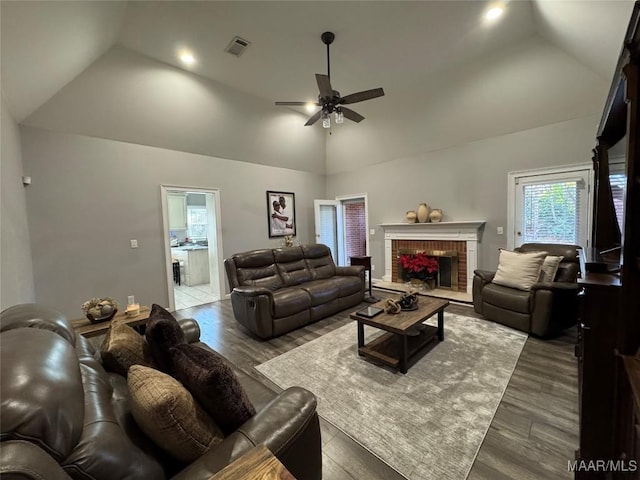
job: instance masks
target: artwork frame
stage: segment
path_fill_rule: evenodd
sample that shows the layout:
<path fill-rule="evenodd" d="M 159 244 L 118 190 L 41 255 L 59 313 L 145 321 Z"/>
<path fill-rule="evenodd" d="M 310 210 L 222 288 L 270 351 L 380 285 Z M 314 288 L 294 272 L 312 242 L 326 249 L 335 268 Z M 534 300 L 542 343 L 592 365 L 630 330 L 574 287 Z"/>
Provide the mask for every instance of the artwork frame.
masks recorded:
<path fill-rule="evenodd" d="M 269 238 L 285 237 L 289 235 L 296 236 L 295 205 L 295 194 L 292 192 L 266 191 L 267 209 L 267 221 Z M 279 206 L 276 208 L 276 202 Z"/>

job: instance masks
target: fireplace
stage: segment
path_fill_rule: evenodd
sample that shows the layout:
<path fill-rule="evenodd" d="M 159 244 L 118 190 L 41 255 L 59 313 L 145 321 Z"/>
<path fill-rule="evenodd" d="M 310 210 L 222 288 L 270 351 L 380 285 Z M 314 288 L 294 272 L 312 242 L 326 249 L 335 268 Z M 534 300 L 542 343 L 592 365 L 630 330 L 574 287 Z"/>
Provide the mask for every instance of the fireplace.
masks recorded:
<path fill-rule="evenodd" d="M 481 231 L 484 226 L 485 221 L 463 221 L 457 222 L 422 223 L 404 223 L 382 224 L 385 234 L 384 270 L 383 281 L 403 283 L 403 279 L 399 275 L 398 255 L 402 251 L 444 252 L 444 255 L 434 255 L 439 257 L 439 266 L 442 272 L 439 279 L 440 287 L 471 294 L 473 274 L 474 270 L 478 268 L 478 245 Z M 452 280 L 457 276 L 457 288 Z M 457 262 L 457 269 L 453 264 Z M 449 268 L 450 273 L 446 272 Z"/>
<path fill-rule="evenodd" d="M 397 256 L 397 282 L 407 282 L 411 279 L 399 260 L 401 255 L 423 253 L 428 256 L 436 258 L 438 263 L 438 268 L 436 280 L 436 286 L 439 288 L 450 289 L 454 291 L 458 291 L 458 277 L 459 273 L 458 266 L 458 252 L 453 250 L 432 250 L 410 249 L 399 249 Z"/>

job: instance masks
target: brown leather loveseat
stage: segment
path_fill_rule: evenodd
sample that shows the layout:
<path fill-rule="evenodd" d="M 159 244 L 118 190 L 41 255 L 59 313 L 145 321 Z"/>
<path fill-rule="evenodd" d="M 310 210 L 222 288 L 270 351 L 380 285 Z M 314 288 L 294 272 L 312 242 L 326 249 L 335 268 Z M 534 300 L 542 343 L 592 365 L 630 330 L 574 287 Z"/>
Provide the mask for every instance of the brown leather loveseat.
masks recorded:
<path fill-rule="evenodd" d="M 146 437 L 133 418 L 127 380 L 119 374 L 107 372 L 90 342 L 74 332 L 69 321 L 59 312 L 34 304 L 23 304 L 8 308 L 0 314 L 1 417 L 0 476 L 7 479 L 92 480 L 146 479 L 205 480 L 256 445 L 263 444 L 272 451 L 297 479 L 321 480 L 322 475 L 321 442 L 315 397 L 308 391 L 294 386 L 277 394 L 231 365 L 256 410 L 255 415 L 190 464 L 183 464 L 171 458 Z M 199 341 L 200 329 L 193 319 L 179 320 L 186 342 L 211 350 Z"/>
<path fill-rule="evenodd" d="M 277 336 L 359 304 L 363 301 L 365 289 L 363 266 L 336 266 L 326 245 L 320 243 L 300 246 L 257 250 L 235 254 L 225 260 L 225 267 L 230 288 L 233 309 L 236 320 L 259 337 L 266 339 Z"/>

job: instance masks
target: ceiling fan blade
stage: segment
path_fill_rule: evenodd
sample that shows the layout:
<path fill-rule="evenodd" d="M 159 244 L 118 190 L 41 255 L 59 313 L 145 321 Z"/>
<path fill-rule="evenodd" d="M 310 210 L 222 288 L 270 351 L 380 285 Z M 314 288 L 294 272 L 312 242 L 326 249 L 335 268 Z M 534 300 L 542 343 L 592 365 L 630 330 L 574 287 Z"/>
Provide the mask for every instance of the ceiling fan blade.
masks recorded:
<path fill-rule="evenodd" d="M 341 107 L 340 109 L 345 117 L 357 123 L 361 122 L 365 117 L 350 109 L 345 107 Z"/>
<path fill-rule="evenodd" d="M 289 102 L 283 101 L 285 102 L 280 102 L 276 101 L 275 104 L 277 106 L 305 106 L 310 102 Z"/>
<path fill-rule="evenodd" d="M 318 121 L 321 118 L 323 111 L 321 110 L 317 112 L 312 116 L 311 116 L 305 124 L 304 126 L 308 126 L 312 125 Z"/>
<path fill-rule="evenodd" d="M 368 90 L 355 93 L 342 97 L 338 103 L 343 104 L 350 104 L 359 102 L 379 97 L 384 96 L 384 92 L 382 88 L 378 88 L 374 89 Z"/>
<path fill-rule="evenodd" d="M 316 74 L 316 78 L 320 94 L 320 97 L 333 98 L 333 90 L 328 75 Z"/>

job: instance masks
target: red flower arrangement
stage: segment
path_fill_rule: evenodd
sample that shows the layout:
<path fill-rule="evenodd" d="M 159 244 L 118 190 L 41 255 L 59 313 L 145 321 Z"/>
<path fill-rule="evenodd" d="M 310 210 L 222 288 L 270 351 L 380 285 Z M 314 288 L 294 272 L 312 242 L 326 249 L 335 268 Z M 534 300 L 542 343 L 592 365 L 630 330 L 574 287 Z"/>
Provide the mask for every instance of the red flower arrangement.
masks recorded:
<path fill-rule="evenodd" d="M 438 262 L 437 257 L 431 256 L 421 252 L 414 254 L 404 254 L 400 255 L 399 260 L 401 265 L 405 271 L 405 274 L 410 278 L 418 278 L 423 280 L 429 278 L 433 278 L 435 273 L 438 271 Z"/>

